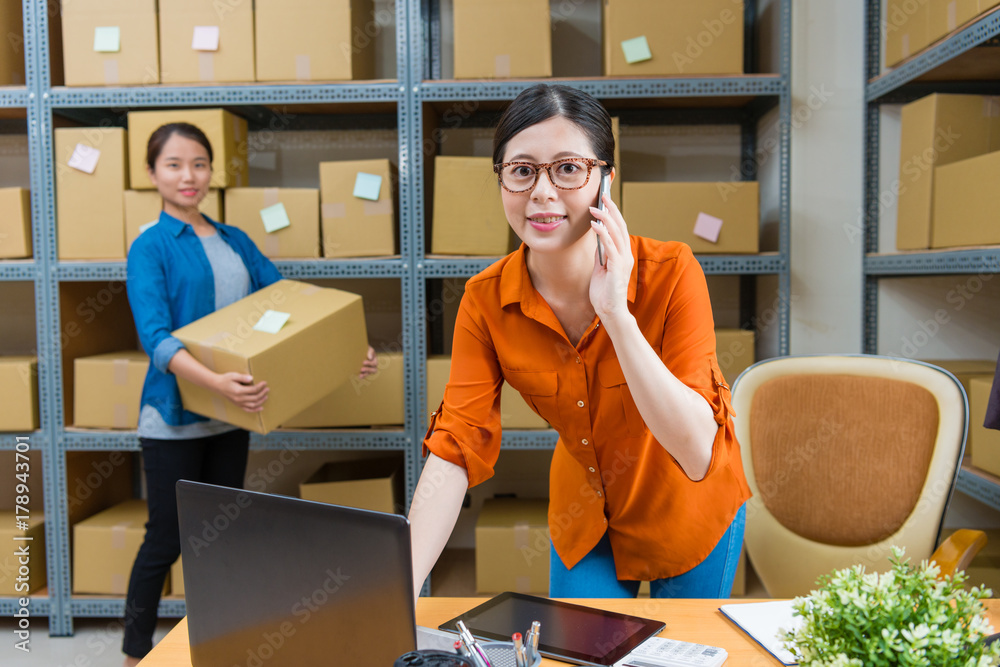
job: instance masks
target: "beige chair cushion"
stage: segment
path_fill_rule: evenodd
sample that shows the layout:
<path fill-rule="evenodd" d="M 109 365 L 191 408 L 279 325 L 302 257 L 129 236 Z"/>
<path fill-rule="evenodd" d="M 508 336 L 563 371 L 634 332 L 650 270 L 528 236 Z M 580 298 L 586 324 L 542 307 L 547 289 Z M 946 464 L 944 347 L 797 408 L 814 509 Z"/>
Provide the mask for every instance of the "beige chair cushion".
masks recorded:
<path fill-rule="evenodd" d="M 915 383 L 884 378 L 821 374 L 781 376 L 763 383 L 753 395 L 750 422 L 753 467 L 763 503 L 781 525 L 807 539 L 836 546 L 856 546 L 876 543 L 897 532 L 915 507 L 926 479 L 938 431 L 938 405 L 932 393 Z"/>

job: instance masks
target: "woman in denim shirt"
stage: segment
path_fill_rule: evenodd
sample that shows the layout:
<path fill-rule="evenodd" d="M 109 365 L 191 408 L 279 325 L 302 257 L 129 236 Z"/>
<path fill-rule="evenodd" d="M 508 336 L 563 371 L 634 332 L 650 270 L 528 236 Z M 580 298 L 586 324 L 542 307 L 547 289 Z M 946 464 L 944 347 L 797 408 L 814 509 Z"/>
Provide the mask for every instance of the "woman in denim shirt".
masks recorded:
<path fill-rule="evenodd" d="M 249 435 L 246 430 L 184 410 L 177 385 L 176 376 L 209 389 L 251 413 L 261 411 L 269 393 L 266 382 L 255 382 L 252 376 L 234 372 L 215 373 L 197 361 L 171 332 L 234 302 L 281 279 L 279 272 L 242 230 L 212 221 L 197 209 L 208 192 L 213 152 L 207 137 L 198 127 L 184 123 L 172 123 L 155 130 L 147 145 L 147 170 L 164 203 L 159 219 L 136 239 L 128 254 L 127 292 L 142 346 L 152 359 L 143 389 L 138 430 L 146 475 L 149 517 L 145 538 L 133 566 L 126 599 L 124 643 L 125 666 L 134 665 L 151 650 L 160 596 L 167 573 L 180 552 L 175 483 L 179 478 L 242 488 L 247 459 Z M 371 349 L 360 374 L 367 375 L 375 370 L 375 353 Z"/>

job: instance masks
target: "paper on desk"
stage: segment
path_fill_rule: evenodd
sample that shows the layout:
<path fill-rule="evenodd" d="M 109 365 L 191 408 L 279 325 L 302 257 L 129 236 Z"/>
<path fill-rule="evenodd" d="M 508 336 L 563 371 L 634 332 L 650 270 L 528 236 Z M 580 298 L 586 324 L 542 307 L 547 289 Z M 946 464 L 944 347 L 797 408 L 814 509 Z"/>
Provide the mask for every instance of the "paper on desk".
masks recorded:
<path fill-rule="evenodd" d="M 719 667 L 725 663 L 729 653 L 722 648 L 659 637 L 652 637 L 643 642 L 629 653 L 625 658 L 615 663 L 615 667 Z"/>
<path fill-rule="evenodd" d="M 805 622 L 802 617 L 794 616 L 793 600 L 782 600 L 770 602 L 721 605 L 720 611 L 784 665 L 798 665 L 793 654 L 784 648 L 783 642 L 778 636 L 781 630 L 793 630 L 798 628 Z"/>
<path fill-rule="evenodd" d="M 290 313 L 284 313 L 277 311 L 267 310 L 254 325 L 253 329 L 259 331 L 272 334 L 277 334 L 290 317 Z"/>

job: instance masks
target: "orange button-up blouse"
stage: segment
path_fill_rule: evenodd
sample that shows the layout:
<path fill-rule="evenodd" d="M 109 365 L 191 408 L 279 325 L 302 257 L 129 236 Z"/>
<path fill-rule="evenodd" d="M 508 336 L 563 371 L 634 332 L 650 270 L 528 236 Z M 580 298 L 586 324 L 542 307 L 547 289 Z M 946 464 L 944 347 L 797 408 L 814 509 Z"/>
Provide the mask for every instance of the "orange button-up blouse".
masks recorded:
<path fill-rule="evenodd" d="M 704 273 L 687 245 L 632 236 L 634 264 L 628 291 L 629 307 L 645 337 L 672 374 L 711 403 L 718 426 L 709 471 L 701 481 L 693 482 L 647 428 L 632 398 L 610 338 L 596 318 L 576 346 L 572 345 L 550 307 L 533 287 L 525 263 L 525 245 L 468 281 L 455 328 L 450 378 L 440 407 L 432 416 L 424 447 L 443 459 L 466 468 L 471 487 L 491 477 L 501 447 L 500 392 L 504 378 L 559 434 L 550 470 L 549 524 L 553 545 L 567 568 L 576 565 L 608 531 L 619 580 L 651 580 L 679 575 L 699 564 L 713 549 L 744 502 L 750 497 L 730 416 L 729 389 L 717 364 L 712 312 Z"/>

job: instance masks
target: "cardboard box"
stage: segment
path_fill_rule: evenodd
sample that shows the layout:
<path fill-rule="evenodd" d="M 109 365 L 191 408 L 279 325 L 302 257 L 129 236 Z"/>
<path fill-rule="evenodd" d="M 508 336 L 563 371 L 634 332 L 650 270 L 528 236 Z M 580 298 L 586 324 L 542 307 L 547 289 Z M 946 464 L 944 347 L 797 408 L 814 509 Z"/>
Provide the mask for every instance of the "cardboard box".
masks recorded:
<path fill-rule="evenodd" d="M 184 597 L 185 593 L 185 589 L 183 575 L 182 557 L 178 555 L 178 558 L 171 567 L 170 574 L 170 595 Z"/>
<path fill-rule="evenodd" d="M 374 21 L 374 4 L 369 0 L 255 0 L 256 24 L 257 81 L 315 81 L 373 79 L 375 75 L 375 40 L 370 36 Z"/>
<path fill-rule="evenodd" d="M 1000 172 L 1000 152 L 993 152 L 934 169 L 933 220 L 931 231 L 931 248 L 940 248 L 1000 244 L 1000 228 L 997 224 L 996 213 L 1000 198 L 996 185 Z"/>
<path fill-rule="evenodd" d="M 8 37 L 0 48 L 0 85 L 11 85 L 22 86 L 26 84 L 25 71 L 25 58 L 22 2 L 5 2 L 0 5 L 0 33 Z"/>
<path fill-rule="evenodd" d="M 122 351 L 75 359 L 74 365 L 74 425 L 80 427 L 116 429 L 137 429 L 142 390 L 150 361 L 143 351 Z"/>
<path fill-rule="evenodd" d="M 547 519 L 548 500 L 504 499 L 485 499 L 475 527 L 476 589 L 479 594 L 509 591 L 544 595 L 548 595 L 549 579 L 550 541 Z"/>
<path fill-rule="evenodd" d="M 145 501 L 133 499 L 114 506 L 73 525 L 73 578 L 72 591 L 76 594 L 98 594 L 125 595 L 133 563 L 143 541 L 148 513 Z"/>
<path fill-rule="evenodd" d="M 119 128 L 58 128 L 54 130 L 55 144 L 58 253 L 59 259 L 99 259 L 112 260 L 125 258 L 125 242 L 123 194 L 128 186 L 128 165 L 126 151 L 126 130 Z M 99 151 L 99 159 L 92 174 L 67 166 L 79 145 Z"/>
<path fill-rule="evenodd" d="M 72 525 L 97 513 L 132 498 L 133 490 L 133 464 L 138 455 L 128 451 L 113 450 L 111 451 L 69 451 L 65 453 L 66 469 L 66 488 L 68 523 Z"/>
<path fill-rule="evenodd" d="M 124 194 L 124 207 L 126 248 L 130 249 L 132 242 L 149 226 L 157 222 L 163 207 L 163 202 L 158 192 L 154 190 L 127 190 Z M 200 211 L 216 222 L 224 222 L 223 216 L 222 201 L 219 190 L 210 190 L 199 206 Z"/>
<path fill-rule="evenodd" d="M 996 361 L 992 360 L 934 360 L 926 362 L 940 367 L 952 373 L 962 385 L 971 405 L 971 379 L 976 378 L 984 378 L 991 381 L 996 367 Z M 975 425 L 970 420 L 965 452 L 966 457 L 971 456 L 976 432 Z M 983 425 L 980 420 L 979 427 Z"/>
<path fill-rule="evenodd" d="M 545 429 L 549 427 L 548 423 L 534 412 L 522 395 L 505 381 L 501 389 L 501 429 Z M 429 355 L 427 359 L 426 372 L 427 387 L 426 396 L 426 407 L 428 416 L 437 410 L 441 403 L 450 374 L 451 357 L 447 355 Z"/>
<path fill-rule="evenodd" d="M 760 208 L 758 182 L 654 183 L 625 183 L 623 185 L 624 216 L 628 223 L 630 234 L 666 241 L 680 241 L 689 245 L 695 254 L 728 253 L 758 253 L 760 228 L 759 214 Z M 724 222 L 716 243 L 694 235 L 695 225 L 702 213 Z"/>
<path fill-rule="evenodd" d="M 978 10 L 980 14 L 984 13 L 1000 4 L 1000 0 L 979 0 L 978 5 Z"/>
<path fill-rule="evenodd" d="M 155 189 L 148 177 L 146 165 L 146 152 L 149 139 L 153 132 L 162 125 L 175 122 L 186 122 L 197 126 L 206 134 L 213 149 L 212 174 L 210 186 L 214 188 L 241 187 L 248 185 L 247 122 L 242 118 L 222 109 L 174 109 L 157 111 L 133 111 L 128 113 L 130 173 L 132 189 Z"/>
<path fill-rule="evenodd" d="M 929 39 L 931 43 L 952 32 L 977 16 L 979 12 L 978 0 L 928 0 L 928 21 Z"/>
<path fill-rule="evenodd" d="M 16 520 L 25 520 L 25 514 L 12 511 L 0 511 L 0 539 L 5 546 L 0 552 L 0 597 L 26 597 L 31 593 L 46 586 L 47 581 L 46 562 L 46 547 L 44 514 L 33 512 L 28 515 L 26 531 L 16 528 Z M 21 563 L 21 557 L 13 552 L 25 545 L 28 550 L 28 563 Z M 24 578 L 19 569 L 26 566 L 29 570 L 25 581 L 17 581 Z M 30 538 L 30 541 L 14 541 L 23 537 Z"/>
<path fill-rule="evenodd" d="M 32 241 L 30 195 L 27 189 L 15 187 L 0 188 L 0 258 L 30 258 L 33 252 Z"/>
<path fill-rule="evenodd" d="M 159 0 L 159 24 L 161 75 L 162 82 L 168 84 L 218 82 L 253 82 L 255 77 L 254 25 L 253 4 L 249 2 L 231 2 L 220 5 L 202 0 Z M 195 32 L 204 29 L 213 34 L 205 43 L 195 42 Z"/>
<path fill-rule="evenodd" d="M 66 86 L 153 84 L 160 82 L 159 51 L 155 0 L 61 0 L 61 15 L 64 76 Z M 118 41 L 108 33 L 108 28 L 117 28 Z M 95 47 L 105 49 L 98 52 Z"/>
<path fill-rule="evenodd" d="M 256 382 L 267 381 L 270 393 L 261 412 L 249 413 L 215 393 L 179 378 L 178 382 L 184 408 L 263 434 L 271 431 L 330 393 L 358 372 L 367 353 L 368 346 L 362 299 L 358 295 L 290 280 L 282 280 L 173 332 L 193 356 L 213 371 L 251 374 Z M 252 329 L 268 309 L 289 314 L 291 318 L 274 334 Z"/>
<path fill-rule="evenodd" d="M 323 257 L 383 256 L 395 254 L 394 174 L 389 161 L 385 159 L 363 160 L 320 163 L 320 179 Z M 353 195 L 359 174 L 368 174 L 382 178 L 377 201 L 357 197 Z"/>
<path fill-rule="evenodd" d="M 741 373 L 755 362 L 755 332 L 751 330 L 733 329 L 715 329 L 717 359 L 726 381 L 731 387 Z"/>
<path fill-rule="evenodd" d="M 917 250 L 931 248 L 934 184 L 936 168 L 1000 149 L 1000 99 L 975 95 L 953 95 L 933 94 L 903 106 L 901 115 L 900 163 L 896 245 L 899 250 Z"/>
<path fill-rule="evenodd" d="M 604 0 L 603 13 L 604 28 L 603 32 L 604 74 L 608 76 L 695 76 L 709 74 L 742 74 L 744 69 L 744 10 L 742 2 L 734 0 L 704 0 L 697 2 L 682 0 L 663 0 L 653 3 L 642 0 Z M 645 37 L 651 58 L 631 63 L 627 62 L 622 42 Z"/>
<path fill-rule="evenodd" d="M 402 467 L 400 458 L 395 456 L 383 457 L 326 463 L 300 485 L 300 498 L 307 500 L 390 513 L 403 513 Z"/>
<path fill-rule="evenodd" d="M 969 405 L 970 412 L 969 431 L 968 437 L 974 442 L 971 454 L 971 463 L 975 467 L 1000 477 L 1000 431 L 983 427 L 985 419 L 989 396 L 992 385 L 992 378 L 986 377 L 975 377 L 970 380 Z"/>
<path fill-rule="evenodd" d="M 232 188 L 225 191 L 225 202 L 229 223 L 244 230 L 265 256 L 273 259 L 282 258 L 320 258 L 319 190 L 303 188 Z M 261 211 L 279 204 L 283 206 L 290 225 L 272 232 L 267 232 Z"/>
<path fill-rule="evenodd" d="M 930 27 L 930 0 L 887 0 L 883 36 L 885 67 L 892 67 L 920 51 L 932 42 Z"/>
<path fill-rule="evenodd" d="M 549 0 L 508 0 L 504 2 L 494 2 L 490 0 L 454 0 L 453 10 L 454 24 L 454 79 L 540 78 L 552 76 L 551 32 Z"/>
<path fill-rule="evenodd" d="M 0 413 L 0 431 L 17 432 L 25 432 L 37 430 L 39 426 L 37 371 L 37 358 L 33 356 L 0 356 L 0 406 L 4 406 Z"/>
<path fill-rule="evenodd" d="M 612 117 L 612 134 L 615 144 L 614 153 L 615 173 L 615 177 L 610 186 L 610 192 L 612 199 L 621 211 L 622 206 L 622 185 L 623 181 L 622 174 L 621 145 L 620 117 Z"/>
<path fill-rule="evenodd" d="M 355 375 L 333 392 L 286 422 L 283 428 L 335 428 L 402 425 L 405 420 L 404 359 L 401 353 L 378 354 L 379 369 L 375 374 L 362 379 Z"/>
<path fill-rule="evenodd" d="M 506 219 L 501 200 L 499 183 L 492 167 L 492 159 L 483 157 L 457 157 L 435 156 L 435 165 L 431 254 L 503 256 L 515 247 L 514 236 Z"/>

